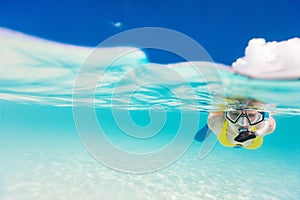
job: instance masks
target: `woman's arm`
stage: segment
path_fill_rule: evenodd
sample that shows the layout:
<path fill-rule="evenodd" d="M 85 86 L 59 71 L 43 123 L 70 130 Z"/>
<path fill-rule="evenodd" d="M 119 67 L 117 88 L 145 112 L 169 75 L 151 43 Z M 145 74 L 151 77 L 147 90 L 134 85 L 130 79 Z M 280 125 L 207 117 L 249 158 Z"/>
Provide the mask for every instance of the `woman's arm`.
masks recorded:
<path fill-rule="evenodd" d="M 270 117 L 269 120 L 269 127 L 265 134 L 266 136 L 266 134 L 270 134 L 274 132 L 276 128 L 276 120 L 275 122 L 274 118 Z"/>
<path fill-rule="evenodd" d="M 274 131 L 276 127 L 276 123 L 274 119 L 275 118 L 270 117 L 269 119 L 262 122 L 263 123 L 259 129 L 257 130 L 256 131 L 256 135 L 259 136 L 264 136 L 268 134 L 271 134 L 273 131 L 274 133 Z"/>
<path fill-rule="evenodd" d="M 208 119 L 208 126 L 216 135 L 220 135 L 218 134 L 220 133 L 223 126 L 224 120 L 224 113 L 222 112 L 213 112 L 209 114 Z"/>

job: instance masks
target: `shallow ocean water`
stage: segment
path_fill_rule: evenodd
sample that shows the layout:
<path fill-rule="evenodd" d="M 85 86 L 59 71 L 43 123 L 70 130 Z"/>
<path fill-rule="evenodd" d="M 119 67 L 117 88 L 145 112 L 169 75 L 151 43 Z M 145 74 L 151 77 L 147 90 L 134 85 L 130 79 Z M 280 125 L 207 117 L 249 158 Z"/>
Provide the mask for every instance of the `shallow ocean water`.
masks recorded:
<path fill-rule="evenodd" d="M 194 142 L 181 158 L 168 167 L 152 173 L 142 174 L 134 174 L 119 172 L 105 166 L 96 160 L 87 152 L 76 131 L 72 116 L 71 108 L 62 108 L 47 106 L 20 105 L 1 103 L 1 161 L 0 166 L 1 176 L 0 189 L 1 199 L 121 199 L 230 199 L 234 198 L 241 199 L 300 199 L 300 158 L 299 135 L 297 131 L 297 125 L 299 121 L 299 116 L 287 117 L 275 117 L 277 122 L 277 129 L 274 134 L 266 136 L 264 144 L 260 149 L 253 151 L 241 149 L 226 148 L 217 143 L 207 157 L 200 159 L 198 154 L 202 143 Z M 206 114 L 202 114 L 205 120 Z"/>

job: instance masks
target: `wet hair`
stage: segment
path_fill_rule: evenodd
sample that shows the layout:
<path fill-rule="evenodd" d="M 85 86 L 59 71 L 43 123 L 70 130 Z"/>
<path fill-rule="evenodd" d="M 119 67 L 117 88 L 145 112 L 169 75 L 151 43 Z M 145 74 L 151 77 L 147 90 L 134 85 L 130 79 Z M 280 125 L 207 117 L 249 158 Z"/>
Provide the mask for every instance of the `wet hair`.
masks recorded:
<path fill-rule="evenodd" d="M 251 98 L 239 97 L 235 97 L 231 98 L 227 98 L 226 101 L 226 107 L 232 109 L 248 109 L 263 110 L 263 109 L 266 104 L 266 103 L 260 101 L 256 99 Z"/>

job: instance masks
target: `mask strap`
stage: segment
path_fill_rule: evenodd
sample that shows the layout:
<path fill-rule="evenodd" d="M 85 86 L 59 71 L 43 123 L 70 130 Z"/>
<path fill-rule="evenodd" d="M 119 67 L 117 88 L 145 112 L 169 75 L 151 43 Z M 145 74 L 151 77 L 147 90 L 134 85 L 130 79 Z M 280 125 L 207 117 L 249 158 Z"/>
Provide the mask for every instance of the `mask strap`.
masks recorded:
<path fill-rule="evenodd" d="M 266 112 L 264 114 L 264 119 L 269 119 L 269 114 L 270 113 Z"/>

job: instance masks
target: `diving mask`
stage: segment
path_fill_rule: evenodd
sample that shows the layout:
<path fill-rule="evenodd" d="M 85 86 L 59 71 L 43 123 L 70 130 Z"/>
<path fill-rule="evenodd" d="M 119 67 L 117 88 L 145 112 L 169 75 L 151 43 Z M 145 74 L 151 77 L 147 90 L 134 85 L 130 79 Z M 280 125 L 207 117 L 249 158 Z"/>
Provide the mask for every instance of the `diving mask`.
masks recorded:
<path fill-rule="evenodd" d="M 241 117 L 245 117 L 248 121 L 251 126 L 255 125 L 263 121 L 265 117 L 265 112 L 253 110 L 246 110 L 242 109 L 244 110 L 230 110 L 225 112 L 225 116 L 229 121 L 233 123 L 237 123 L 238 121 Z"/>

